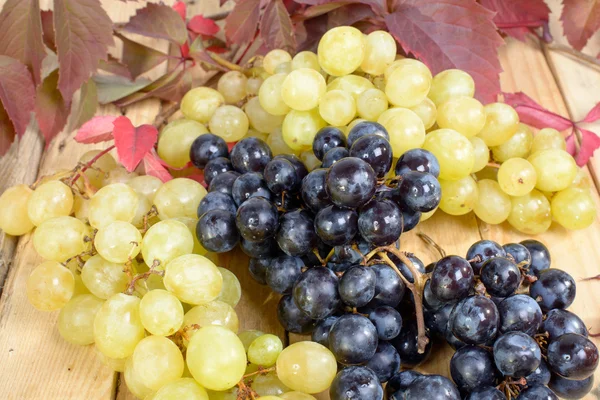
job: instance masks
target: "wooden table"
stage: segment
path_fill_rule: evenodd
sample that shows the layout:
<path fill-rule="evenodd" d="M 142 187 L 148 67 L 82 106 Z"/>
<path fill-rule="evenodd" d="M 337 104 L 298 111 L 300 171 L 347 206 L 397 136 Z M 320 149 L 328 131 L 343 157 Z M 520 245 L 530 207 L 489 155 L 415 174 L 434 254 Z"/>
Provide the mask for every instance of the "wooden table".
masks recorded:
<path fill-rule="evenodd" d="M 0 303 L 0 398 L 10 400 L 88 400 L 134 399 L 119 376 L 99 361 L 93 346 L 77 347 L 62 340 L 55 326 L 59 312 L 46 313 L 35 310 L 26 300 L 25 283 L 30 271 L 42 261 L 32 248 L 31 235 L 15 238 L 0 233 L 0 288 L 2 292 Z M 502 75 L 502 89 L 508 92 L 523 91 L 551 110 L 578 120 L 600 99 L 600 69 L 582 64 L 560 53 L 551 51 L 532 37 L 526 44 L 509 38 L 500 51 L 502 65 L 505 71 Z M 0 159 L 0 192 L 17 183 L 32 183 L 37 177 L 62 168 L 72 168 L 80 156 L 92 147 L 78 144 L 72 139 L 75 132 L 62 132 L 45 151 L 36 126 L 32 124 L 22 140 L 13 146 L 7 155 Z M 416 236 L 416 232 L 425 232 L 450 253 L 464 255 L 471 243 L 483 238 L 505 243 L 523 240 L 527 237 L 506 224 L 491 226 L 477 220 L 473 214 L 453 218 L 439 211 L 433 218 L 420 225 L 403 240 L 403 249 L 415 253 L 427 264 L 438 256 Z M 600 273 L 600 221 L 596 220 L 592 226 L 582 231 L 568 231 L 554 224 L 550 231 L 537 237 L 549 247 L 555 267 L 567 270 L 577 281 Z M 290 342 L 304 339 L 296 335 L 286 336 L 276 319 L 277 297 L 250 279 L 245 258 L 238 253 L 221 259 L 240 279 L 243 289 L 242 300 L 236 309 L 241 320 L 241 329 L 258 329 L 277 334 Z M 570 309 L 582 317 L 592 332 L 600 332 L 600 282 L 578 282 L 578 296 Z M 150 99 L 128 107 L 126 114 L 134 124 L 151 123 L 161 107 L 160 101 Z M 447 346 L 440 346 L 433 357 L 419 369 L 429 372 L 449 375 L 448 359 L 453 351 Z M 106 9 L 114 21 L 126 21 L 141 4 L 105 0 Z M 216 11 L 216 0 L 202 0 L 189 5 L 189 12 L 206 14 Z M 595 156 L 585 169 L 599 188 L 600 156 Z M 552 30 L 561 42 L 557 16 L 561 1 L 552 0 L 553 15 Z M 585 399 L 600 399 L 600 371 L 594 389 Z M 598 54 L 600 39 L 597 35 L 589 46 L 592 54 Z M 113 114 L 118 111 L 112 107 L 103 107 L 100 113 Z M 593 196 L 600 207 L 599 195 L 596 190 Z M 591 127 L 600 133 L 600 122 Z"/>

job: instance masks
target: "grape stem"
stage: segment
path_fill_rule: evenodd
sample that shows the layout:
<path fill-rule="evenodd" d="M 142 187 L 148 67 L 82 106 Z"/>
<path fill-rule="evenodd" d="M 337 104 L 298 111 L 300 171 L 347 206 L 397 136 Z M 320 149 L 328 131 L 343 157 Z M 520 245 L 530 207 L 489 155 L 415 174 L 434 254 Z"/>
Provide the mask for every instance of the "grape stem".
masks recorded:
<path fill-rule="evenodd" d="M 131 296 L 135 290 L 136 283 L 140 280 L 145 280 L 149 278 L 152 274 L 164 277 L 166 271 L 159 271 L 155 269 L 160 265 L 160 260 L 155 260 L 149 270 L 143 273 L 135 275 L 132 279 L 125 293 Z"/>
<path fill-rule="evenodd" d="M 418 231 L 417 235 L 419 238 L 429 245 L 435 248 L 438 252 L 442 258 L 447 256 L 445 255 L 447 255 L 446 251 L 429 236 L 424 233 Z"/>
<path fill-rule="evenodd" d="M 499 169 L 501 165 L 497 163 L 493 162 L 488 162 L 486 166 L 488 167 L 495 168 Z"/>
<path fill-rule="evenodd" d="M 115 145 L 112 145 L 102 151 L 95 156 L 81 167 L 81 168 L 73 177 L 69 182 L 69 186 L 73 187 L 73 185 L 82 174 L 88 169 L 98 160 L 103 156 L 115 148 Z"/>
<path fill-rule="evenodd" d="M 169 118 L 179 110 L 179 103 L 174 103 L 172 102 L 166 106 L 161 109 L 161 111 L 156 117 L 153 125 L 157 128 L 160 128 L 163 124 L 167 122 Z"/>
<path fill-rule="evenodd" d="M 276 368 L 275 366 L 267 368 L 265 368 L 261 366 L 259 366 L 257 371 L 247 374 L 242 377 L 243 380 L 255 375 L 265 375 L 276 370 Z"/>

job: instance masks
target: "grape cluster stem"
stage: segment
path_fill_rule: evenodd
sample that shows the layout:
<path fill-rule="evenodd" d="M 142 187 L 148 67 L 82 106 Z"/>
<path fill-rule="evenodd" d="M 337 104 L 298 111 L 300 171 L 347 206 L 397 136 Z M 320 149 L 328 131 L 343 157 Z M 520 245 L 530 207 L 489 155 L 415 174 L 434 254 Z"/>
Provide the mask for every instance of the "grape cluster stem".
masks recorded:
<path fill-rule="evenodd" d="M 160 261 L 155 260 L 149 270 L 143 273 L 135 275 L 131 280 L 127 289 L 125 293 L 131 296 L 135 290 L 135 284 L 140 280 L 144 280 L 148 279 L 152 275 L 158 275 L 164 277 L 166 271 L 159 271 L 155 269 L 160 265 Z"/>
<path fill-rule="evenodd" d="M 417 235 L 419 238 L 429 245 L 435 248 L 443 259 L 447 254 L 445 250 L 430 237 L 424 233 L 418 231 Z"/>

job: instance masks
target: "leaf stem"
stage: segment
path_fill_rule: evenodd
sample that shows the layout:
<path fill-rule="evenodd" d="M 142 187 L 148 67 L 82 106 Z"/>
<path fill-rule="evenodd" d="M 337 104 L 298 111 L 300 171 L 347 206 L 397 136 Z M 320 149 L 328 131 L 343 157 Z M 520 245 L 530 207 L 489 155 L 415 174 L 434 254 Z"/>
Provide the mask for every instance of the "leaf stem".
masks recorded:
<path fill-rule="evenodd" d="M 223 58 L 217 54 L 212 52 L 206 52 L 210 57 L 220 65 L 230 70 L 239 71 L 243 71 L 243 68 Z"/>
<path fill-rule="evenodd" d="M 167 106 L 163 107 L 158 115 L 157 115 L 153 124 L 155 127 L 159 128 L 165 123 L 166 123 L 169 118 L 179 110 L 179 103 L 170 102 Z"/>

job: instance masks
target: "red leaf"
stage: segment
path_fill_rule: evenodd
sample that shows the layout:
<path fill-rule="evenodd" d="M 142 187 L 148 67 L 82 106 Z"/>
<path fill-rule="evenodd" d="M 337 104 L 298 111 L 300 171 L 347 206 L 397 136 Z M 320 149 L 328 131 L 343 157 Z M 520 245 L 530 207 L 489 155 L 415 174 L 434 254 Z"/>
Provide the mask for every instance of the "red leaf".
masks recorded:
<path fill-rule="evenodd" d="M 53 20 L 53 12 L 50 10 L 42 10 L 41 13 L 41 18 L 43 37 L 44 44 L 54 51 L 56 52 L 56 41 Z"/>
<path fill-rule="evenodd" d="M 259 19 L 260 7 L 260 0 L 240 0 L 225 20 L 225 31 L 226 37 L 229 42 L 237 44 L 250 41 L 255 35 Z"/>
<path fill-rule="evenodd" d="M 572 155 L 574 158 L 577 152 L 576 140 L 577 140 L 575 132 L 573 131 L 566 139 L 566 151 L 571 155 Z"/>
<path fill-rule="evenodd" d="M 54 0 L 54 23 L 60 68 L 58 87 L 66 102 L 70 103 L 73 95 L 91 76 L 97 68 L 99 60 L 106 59 L 108 46 L 113 44 L 112 29 L 112 22 L 98 0 Z"/>
<path fill-rule="evenodd" d="M 98 68 L 104 71 L 109 72 L 113 74 L 125 77 L 129 79 L 133 79 L 131 73 L 126 65 L 122 63 L 117 59 L 110 55 L 109 55 L 107 60 L 100 60 Z"/>
<path fill-rule="evenodd" d="M 26 66 L 15 59 L 0 54 L 0 101 L 3 105 L 5 110 L 13 125 L 18 136 L 23 136 L 31 118 L 30 112 L 35 108 L 35 88 L 31 75 Z"/>
<path fill-rule="evenodd" d="M 600 0 L 563 0 L 563 10 L 560 19 L 562 21 L 565 35 L 570 43 L 575 49 L 580 50 L 584 47 L 589 39 L 600 27 Z"/>
<path fill-rule="evenodd" d="M 304 21 L 303 22 L 302 28 L 306 33 L 306 37 L 300 44 L 297 51 L 310 50 L 315 50 L 318 43 L 323 34 L 327 31 L 328 27 L 328 18 L 331 15 L 324 15 Z M 301 24 L 297 24 L 298 28 Z"/>
<path fill-rule="evenodd" d="M 58 83 L 58 70 L 54 70 L 49 76 L 45 78 L 41 85 L 37 89 L 35 111 L 39 127 L 44 138 L 46 149 L 51 141 L 65 126 L 69 115 L 69 107 L 67 107 L 63 98 L 57 87 Z"/>
<path fill-rule="evenodd" d="M 188 29 L 196 33 L 209 36 L 213 36 L 218 33 L 220 29 L 218 25 L 212 20 L 208 18 L 205 18 L 201 15 L 195 15 L 188 23 Z"/>
<path fill-rule="evenodd" d="M 167 170 L 162 164 L 160 159 L 154 150 L 153 150 L 145 155 L 143 159 L 144 163 L 144 167 L 146 174 L 159 178 L 162 182 L 166 182 L 174 178 L 171 175 Z"/>
<path fill-rule="evenodd" d="M 339 8 L 344 6 L 349 3 L 346 1 L 335 1 L 333 2 L 311 6 L 305 9 L 300 13 L 295 15 L 292 19 L 297 20 L 301 19 L 301 20 L 313 18 L 321 15 L 330 13 Z"/>
<path fill-rule="evenodd" d="M 296 50 L 296 43 L 291 20 L 285 7 L 282 0 L 272 0 L 267 6 L 261 19 L 260 26 L 261 35 L 267 47 L 271 49 L 281 48 L 293 52 Z"/>
<path fill-rule="evenodd" d="M 577 165 L 581 167 L 585 165 L 592 156 L 595 150 L 600 147 L 600 138 L 595 133 L 585 129 L 578 128 L 582 136 L 581 141 L 581 145 L 578 153 L 575 159 Z"/>
<path fill-rule="evenodd" d="M 126 31 L 139 34 L 150 37 L 169 40 L 182 45 L 187 39 L 187 30 L 184 22 L 176 10 L 163 4 L 148 3 L 145 8 L 139 9 L 136 13 L 123 28 Z"/>
<path fill-rule="evenodd" d="M 589 122 L 589 123 L 597 121 L 600 117 L 600 103 L 598 103 L 590 110 L 582 122 Z"/>
<path fill-rule="evenodd" d="M 102 142 L 110 140 L 113 138 L 114 122 L 117 118 L 116 116 L 96 116 L 82 125 L 75 136 L 75 142 L 90 144 Z"/>
<path fill-rule="evenodd" d="M 182 1 L 176 1 L 176 3 L 171 7 L 179 14 L 183 21 L 186 21 L 186 13 L 187 15 L 186 3 Z"/>
<path fill-rule="evenodd" d="M 519 115 L 520 121 L 539 129 L 550 127 L 559 130 L 564 130 L 570 128 L 575 124 L 569 119 L 561 116 L 544 108 L 528 96 L 522 92 L 516 93 L 503 93 L 505 103 L 513 106 Z"/>
<path fill-rule="evenodd" d="M 153 125 L 142 125 L 135 128 L 130 120 L 124 116 L 120 116 L 113 121 L 114 128 L 113 133 L 115 145 L 120 162 L 129 172 L 133 171 L 149 151 L 153 149 L 158 137 L 158 130 Z"/>
<path fill-rule="evenodd" d="M 15 137 L 15 131 L 13 126 L 5 110 L 0 103 L 0 156 L 4 155 L 9 149 L 14 141 Z"/>
<path fill-rule="evenodd" d="M 481 4 L 490 10 L 495 12 L 494 21 L 497 27 L 506 34 L 521 40 L 525 40 L 527 34 L 532 32 L 532 29 L 537 28 L 548 22 L 549 18 L 550 9 L 543 0 L 480 0 Z"/>
<path fill-rule="evenodd" d="M 41 68 L 42 62 L 46 55 L 42 37 L 42 25 L 38 0 L 7 0 L 4 5 L 0 14 L 0 54 L 8 56 L 16 59 L 30 68 L 37 83 L 41 83 Z"/>
<path fill-rule="evenodd" d="M 433 73 L 452 68 L 458 68 L 466 71 L 474 78 L 477 90 L 476 95 L 483 103 L 493 102 L 500 91 L 499 75 L 501 68 L 497 51 L 503 40 L 498 34 L 492 21 L 493 13 L 472 0 L 403 0 L 398 4 L 395 12 L 386 16 L 385 20 L 390 31 L 406 52 L 412 53 L 429 66 Z"/>
<path fill-rule="evenodd" d="M 367 5 L 371 7 L 375 11 L 380 14 L 385 14 L 387 11 L 387 0 L 356 0 L 352 3 L 359 3 Z M 297 3 L 312 5 L 321 5 L 331 3 L 336 1 L 334 0 L 296 0 Z"/>
<path fill-rule="evenodd" d="M 328 20 L 327 25 L 329 29 L 339 26 L 352 25 L 367 18 L 376 17 L 372 10 L 369 6 L 362 4 L 351 4 L 337 9 L 328 14 Z"/>
<path fill-rule="evenodd" d="M 167 54 L 131 40 L 120 34 L 114 35 L 123 41 L 122 62 L 128 67 L 132 77 L 135 78 L 165 61 L 168 57 Z"/>

